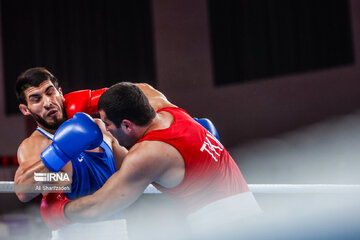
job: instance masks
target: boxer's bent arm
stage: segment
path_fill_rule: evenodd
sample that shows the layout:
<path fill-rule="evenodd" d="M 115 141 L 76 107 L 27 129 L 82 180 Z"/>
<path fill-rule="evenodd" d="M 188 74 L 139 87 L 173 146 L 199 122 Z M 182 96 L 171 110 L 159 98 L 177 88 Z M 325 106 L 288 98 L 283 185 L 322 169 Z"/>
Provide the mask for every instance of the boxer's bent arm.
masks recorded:
<path fill-rule="evenodd" d="M 14 181 L 15 184 L 36 184 L 34 183 L 40 184 L 41 182 L 35 181 L 34 176 L 34 172 L 45 173 L 50 171 L 42 162 L 40 159 L 41 152 L 52 142 L 48 140 L 34 134 L 32 136 L 23 141 L 23 142 L 19 147 L 17 153 L 18 160 L 19 166 L 15 174 Z M 27 202 L 31 200 L 39 194 L 37 193 L 25 193 L 15 192 L 20 201 Z"/>
<path fill-rule="evenodd" d="M 152 150 L 148 148 L 141 151 L 131 149 L 125 158 L 122 167 L 108 179 L 104 186 L 94 193 L 94 194 L 71 201 L 65 206 L 65 214 L 70 220 L 75 222 L 101 220 L 105 218 L 114 211 L 122 210 L 129 206 L 136 201 L 150 183 L 154 182 L 157 177 L 168 167 L 158 163 L 159 156 L 161 151 L 157 151 L 156 155 L 149 156 L 148 152 Z"/>
<path fill-rule="evenodd" d="M 33 172 L 46 172 L 48 171 L 46 167 L 42 164 L 42 166 L 35 163 L 33 167 L 29 169 L 30 168 L 24 169 L 20 165 L 15 174 L 14 183 L 15 184 L 33 184 L 34 182 Z M 15 192 L 18 198 L 21 202 L 28 202 L 40 194 L 38 193 L 33 193 Z"/>
<path fill-rule="evenodd" d="M 156 111 L 162 108 L 169 107 L 177 107 L 177 106 L 169 102 L 165 96 L 165 95 L 158 91 L 148 84 L 144 83 L 137 83 L 136 86 L 140 88 L 140 89 L 145 95 L 148 99 L 150 104 L 155 110 Z"/>

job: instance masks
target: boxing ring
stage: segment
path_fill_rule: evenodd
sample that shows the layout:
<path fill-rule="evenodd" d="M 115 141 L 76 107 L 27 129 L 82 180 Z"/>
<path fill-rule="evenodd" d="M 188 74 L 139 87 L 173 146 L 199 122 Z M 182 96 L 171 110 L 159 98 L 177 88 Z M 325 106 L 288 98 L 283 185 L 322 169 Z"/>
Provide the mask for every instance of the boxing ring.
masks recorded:
<path fill-rule="evenodd" d="M 360 194 L 360 185 L 356 184 L 248 184 L 250 191 L 255 194 L 327 194 Z M 13 181 L 0 181 L 0 193 L 11 193 L 15 192 L 15 185 Z M 160 194 L 161 192 L 156 189 L 153 185 L 150 185 L 145 189 L 144 194 Z"/>
<path fill-rule="evenodd" d="M 263 216 L 252 218 L 235 227 L 228 228 L 220 232 L 221 236 L 227 236 L 222 239 L 234 239 L 234 236 L 241 236 L 245 239 L 290 239 L 293 234 L 303 236 L 296 239 L 340 239 L 348 233 L 360 238 L 360 231 L 357 226 L 360 219 L 360 185 L 354 184 L 248 184 L 249 188 L 265 213 Z M 57 231 L 52 233 L 54 240 L 61 239 L 78 239 L 85 232 L 93 231 L 87 239 L 99 239 L 99 233 L 102 240 L 109 239 L 113 239 L 114 235 L 119 239 L 146 239 L 143 234 L 148 235 L 155 232 L 160 232 L 158 229 L 154 230 L 154 225 L 149 226 L 146 230 L 143 229 L 147 222 L 141 222 L 142 231 L 128 225 L 128 218 L 119 220 L 113 220 L 110 222 L 100 222 L 81 224 L 76 224 L 62 235 Z M 145 189 L 143 196 L 147 206 L 151 206 L 152 204 L 163 200 L 164 196 L 154 186 L 150 185 Z M 14 193 L 15 189 L 15 185 L 13 181 L 0 181 L 0 193 L 9 194 Z M 138 205 L 134 208 L 139 208 L 137 215 L 132 218 L 141 219 L 144 215 L 152 220 L 152 215 L 156 209 L 152 213 L 146 209 L 145 211 Z M 213 232 L 209 232 L 204 238 L 200 237 L 195 239 L 219 239 L 219 235 Z M 182 236 L 184 232 L 176 233 L 177 238 L 172 237 L 172 239 L 189 239 Z M 135 232 L 141 235 L 134 237 L 130 235 Z M 165 205 L 158 203 L 161 207 Z M 274 237 L 269 238 L 269 234 Z M 257 229 L 262 228 L 261 232 Z M 337 236 L 332 238 L 328 236 Z"/>

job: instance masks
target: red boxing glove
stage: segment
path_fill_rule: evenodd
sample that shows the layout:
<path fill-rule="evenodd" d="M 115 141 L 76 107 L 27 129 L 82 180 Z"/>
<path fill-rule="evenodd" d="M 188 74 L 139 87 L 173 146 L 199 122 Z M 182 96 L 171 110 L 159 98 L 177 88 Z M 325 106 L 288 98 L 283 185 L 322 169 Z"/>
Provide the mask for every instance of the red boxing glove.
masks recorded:
<path fill-rule="evenodd" d="M 90 115 L 94 114 L 94 113 L 98 112 L 98 103 L 100 96 L 108 89 L 106 88 L 102 88 L 104 89 L 94 90 L 81 90 L 69 93 L 64 95 L 65 101 L 64 100 L 64 105 L 67 115 L 68 119 L 71 119 L 75 113 L 80 112 L 84 112 Z"/>
<path fill-rule="evenodd" d="M 64 226 L 71 224 L 70 220 L 65 216 L 64 211 L 65 205 L 70 201 L 64 193 L 50 193 L 45 196 L 44 195 L 41 202 L 40 209 L 41 215 L 45 223 L 50 229 L 55 230 Z"/>

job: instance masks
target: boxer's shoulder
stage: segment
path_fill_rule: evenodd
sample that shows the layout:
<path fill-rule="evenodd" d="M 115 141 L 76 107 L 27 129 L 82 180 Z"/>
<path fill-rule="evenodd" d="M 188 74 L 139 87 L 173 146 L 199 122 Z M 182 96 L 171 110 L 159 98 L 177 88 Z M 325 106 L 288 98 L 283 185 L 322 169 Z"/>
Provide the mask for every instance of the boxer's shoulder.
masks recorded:
<path fill-rule="evenodd" d="M 40 149 L 41 148 L 45 148 L 52 143 L 52 140 L 47 137 L 38 131 L 34 131 L 30 136 L 23 141 L 24 144 L 26 145 L 30 145 L 30 146 L 34 145 L 38 145 Z"/>
<path fill-rule="evenodd" d="M 28 159 L 32 156 L 36 157 L 34 158 L 39 158 L 41 153 L 45 148 L 51 144 L 52 140 L 49 139 L 37 131 L 34 131 L 29 137 L 23 140 L 18 149 L 17 154 L 19 159 L 19 163 Z"/>

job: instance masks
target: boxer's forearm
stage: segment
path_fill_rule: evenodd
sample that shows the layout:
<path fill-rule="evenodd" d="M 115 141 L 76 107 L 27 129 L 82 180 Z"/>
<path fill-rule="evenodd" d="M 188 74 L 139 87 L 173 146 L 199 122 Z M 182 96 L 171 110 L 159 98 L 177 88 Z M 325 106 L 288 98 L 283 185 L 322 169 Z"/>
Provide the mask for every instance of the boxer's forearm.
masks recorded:
<path fill-rule="evenodd" d="M 116 181 L 117 174 L 115 173 L 105 184 L 101 189 L 91 195 L 79 198 L 66 204 L 64 211 L 65 211 L 65 215 L 70 221 L 75 222 L 84 222 L 104 220 L 109 216 L 115 212 L 121 211 L 131 205 L 143 192 L 143 188 L 136 189 L 133 185 L 129 184 L 122 185 L 122 182 Z"/>
<path fill-rule="evenodd" d="M 24 203 L 27 202 L 31 201 L 33 199 L 39 195 L 39 193 L 18 193 L 17 191 L 16 195 L 20 201 Z"/>
<path fill-rule="evenodd" d="M 95 200 L 92 195 L 89 195 L 67 203 L 64 210 L 65 214 L 66 217 L 72 222 L 73 222 L 96 221 L 100 216 L 100 210 L 99 212 L 100 207 Z"/>
<path fill-rule="evenodd" d="M 156 111 L 162 108 L 167 107 L 176 107 L 176 106 L 168 101 L 164 94 L 154 88 L 148 84 L 144 83 L 139 83 L 135 84 L 145 95 L 148 99 L 150 104 L 155 110 Z"/>
<path fill-rule="evenodd" d="M 102 220 L 113 213 L 114 211 L 118 212 L 126 208 L 136 201 L 146 188 L 154 180 L 153 174 L 158 172 L 152 170 L 152 173 L 147 173 L 148 165 L 143 166 L 138 154 L 128 153 L 124 160 L 122 167 L 108 179 L 104 185 L 97 191 L 91 195 L 77 199 L 68 203 L 65 207 L 65 214 L 71 221 L 76 222 L 87 221 Z"/>
<path fill-rule="evenodd" d="M 35 177 L 35 173 L 47 173 L 51 172 L 43 163 L 40 159 L 38 161 L 28 166 L 25 164 L 21 164 L 17 170 L 15 174 L 14 180 L 15 188 L 15 192 L 18 198 L 22 202 L 27 202 L 31 200 L 41 193 L 35 193 L 32 185 L 37 184 L 35 185 L 40 185 L 45 182 L 39 180 Z M 69 181 L 53 182 L 51 183 L 59 183 L 57 184 L 67 185 L 72 183 L 71 179 L 72 177 L 71 173 L 65 171 L 69 178 Z"/>
<path fill-rule="evenodd" d="M 91 195 L 85 196 L 69 202 L 66 205 L 64 209 L 65 215 L 71 222 L 89 222 L 101 220 L 107 217 L 111 211 L 112 206 L 117 199 L 109 194 L 103 194 L 104 186 L 100 189 Z"/>
<path fill-rule="evenodd" d="M 40 159 L 39 160 L 39 161 L 35 163 L 28 167 L 24 168 L 21 165 L 16 172 L 14 182 L 16 184 L 31 184 L 38 183 L 40 182 L 36 182 L 34 177 L 34 173 L 43 173 L 50 172 L 50 170 L 42 163 Z"/>
<path fill-rule="evenodd" d="M 118 211 L 123 209 L 129 206 L 134 200 L 127 201 L 119 197 L 113 195 L 99 196 L 95 193 L 96 194 L 86 196 L 67 203 L 64 210 L 66 217 L 72 222 L 90 222 L 104 220 L 108 218 L 114 211 Z"/>
<path fill-rule="evenodd" d="M 27 168 L 24 168 L 21 166 L 17 169 L 14 180 L 15 187 L 15 191 L 20 190 L 22 191 L 16 192 L 16 194 L 18 198 L 21 202 L 27 202 L 31 200 L 40 194 L 41 193 L 34 193 L 26 192 L 26 188 L 25 190 L 26 185 L 36 184 L 40 184 L 43 182 L 35 181 L 34 174 L 35 172 L 42 173 L 50 172 L 49 171 L 45 166 L 40 160 Z M 19 185 L 21 184 L 22 186 Z"/>

